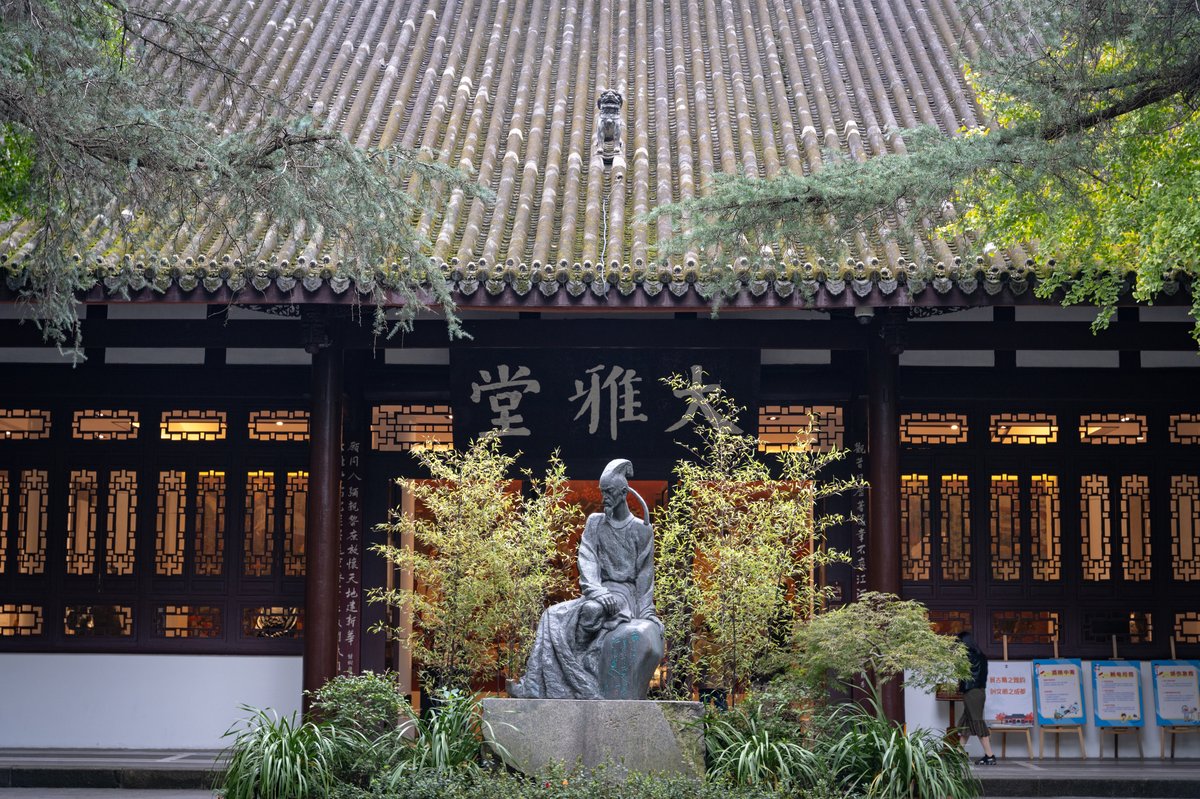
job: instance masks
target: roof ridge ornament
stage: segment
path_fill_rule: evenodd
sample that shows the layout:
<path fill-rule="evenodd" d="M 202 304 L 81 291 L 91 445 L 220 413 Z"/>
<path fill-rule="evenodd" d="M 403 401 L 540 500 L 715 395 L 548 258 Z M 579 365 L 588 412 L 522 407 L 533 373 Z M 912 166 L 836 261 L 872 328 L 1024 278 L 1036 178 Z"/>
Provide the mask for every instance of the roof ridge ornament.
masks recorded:
<path fill-rule="evenodd" d="M 595 135 L 596 143 L 596 151 L 600 156 L 606 169 L 611 167 L 616 156 L 624 151 L 624 128 L 621 112 L 624 102 L 621 94 L 612 90 L 606 90 L 601 93 L 597 103 L 599 114 Z"/>

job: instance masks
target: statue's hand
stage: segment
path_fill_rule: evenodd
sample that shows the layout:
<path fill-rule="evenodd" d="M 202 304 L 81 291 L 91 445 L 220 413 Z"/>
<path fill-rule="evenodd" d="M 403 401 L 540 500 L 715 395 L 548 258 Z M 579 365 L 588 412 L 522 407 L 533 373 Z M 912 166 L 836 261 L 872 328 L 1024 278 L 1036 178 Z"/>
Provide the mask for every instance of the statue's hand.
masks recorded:
<path fill-rule="evenodd" d="M 611 616 L 616 615 L 619 611 L 619 598 L 615 595 L 610 593 L 598 598 L 607 616 Z"/>

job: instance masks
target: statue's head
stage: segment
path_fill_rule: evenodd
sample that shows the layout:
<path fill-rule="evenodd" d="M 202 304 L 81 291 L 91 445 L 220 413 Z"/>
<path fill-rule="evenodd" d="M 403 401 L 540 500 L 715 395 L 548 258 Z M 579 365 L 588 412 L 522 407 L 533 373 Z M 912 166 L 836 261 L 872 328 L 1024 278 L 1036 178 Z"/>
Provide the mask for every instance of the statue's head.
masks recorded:
<path fill-rule="evenodd" d="M 600 478 L 599 485 L 603 499 L 605 515 L 612 517 L 618 508 L 627 508 L 626 499 L 629 488 L 628 479 L 633 476 L 633 468 L 630 461 L 623 459 L 618 459 L 610 462 L 605 468 Z"/>

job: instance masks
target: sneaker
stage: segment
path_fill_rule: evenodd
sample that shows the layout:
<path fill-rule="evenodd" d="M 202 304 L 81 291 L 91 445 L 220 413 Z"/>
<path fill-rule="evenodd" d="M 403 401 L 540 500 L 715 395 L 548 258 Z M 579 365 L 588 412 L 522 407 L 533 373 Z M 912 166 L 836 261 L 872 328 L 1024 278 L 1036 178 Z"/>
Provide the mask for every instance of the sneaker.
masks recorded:
<path fill-rule="evenodd" d="M 974 763 L 977 765 L 997 765 L 997 759 L 994 755 L 990 755 L 981 758 Z"/>

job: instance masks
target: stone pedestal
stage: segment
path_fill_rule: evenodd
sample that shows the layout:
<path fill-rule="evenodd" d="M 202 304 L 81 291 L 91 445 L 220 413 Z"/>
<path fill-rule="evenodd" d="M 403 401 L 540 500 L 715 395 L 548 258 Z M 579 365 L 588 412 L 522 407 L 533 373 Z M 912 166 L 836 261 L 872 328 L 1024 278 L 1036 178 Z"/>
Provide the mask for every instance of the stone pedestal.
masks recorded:
<path fill-rule="evenodd" d="M 505 761 L 509 766 L 526 774 L 535 774 L 556 762 L 570 770 L 581 767 L 588 769 L 606 766 L 617 779 L 630 772 L 679 774 L 701 778 L 704 772 L 703 706 L 695 702 L 631 700 L 482 699 L 486 738 L 501 745 L 507 753 Z"/>

